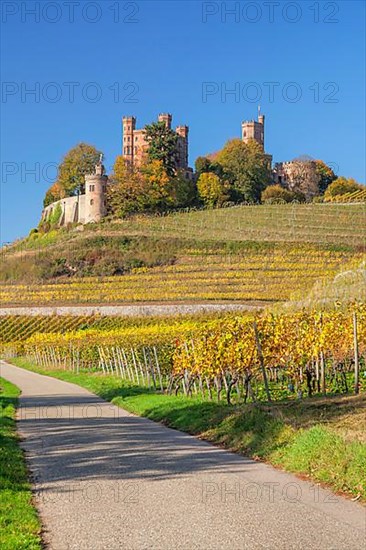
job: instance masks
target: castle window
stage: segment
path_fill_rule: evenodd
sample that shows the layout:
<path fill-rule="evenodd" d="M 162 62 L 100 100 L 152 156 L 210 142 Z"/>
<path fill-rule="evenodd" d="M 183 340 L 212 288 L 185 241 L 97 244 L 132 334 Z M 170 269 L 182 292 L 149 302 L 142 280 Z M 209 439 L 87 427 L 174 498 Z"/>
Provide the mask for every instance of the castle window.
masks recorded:
<path fill-rule="evenodd" d="M 90 185 L 89 187 L 89 191 L 92 192 L 94 192 L 95 188 L 95 186 L 94 185 Z"/>
<path fill-rule="evenodd" d="M 246 131 L 244 130 L 243 136 L 246 137 Z"/>
<path fill-rule="evenodd" d="M 90 205 L 93 205 L 94 203 L 94 199 L 91 199 L 90 201 Z"/>
<path fill-rule="evenodd" d="M 137 135 L 136 137 L 135 135 L 135 141 L 139 140 L 138 139 Z"/>
<path fill-rule="evenodd" d="M 127 139 L 128 141 L 129 143 L 130 141 L 130 137 L 129 135 Z"/>

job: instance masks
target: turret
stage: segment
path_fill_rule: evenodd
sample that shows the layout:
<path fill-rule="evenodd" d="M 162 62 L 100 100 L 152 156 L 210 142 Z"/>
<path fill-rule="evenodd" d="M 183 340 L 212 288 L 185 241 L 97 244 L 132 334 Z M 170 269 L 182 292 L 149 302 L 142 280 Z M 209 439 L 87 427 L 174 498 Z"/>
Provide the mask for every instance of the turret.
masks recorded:
<path fill-rule="evenodd" d="M 167 128 L 170 129 L 171 129 L 172 117 L 172 115 L 168 113 L 163 113 L 158 115 L 158 121 L 160 122 L 164 122 Z"/>
<path fill-rule="evenodd" d="M 95 173 L 91 174 L 85 175 L 85 223 L 90 223 L 99 222 L 106 214 L 105 196 L 108 179 L 107 175 L 105 175 L 105 169 L 102 163 L 102 157 L 99 162 L 95 167 Z"/>

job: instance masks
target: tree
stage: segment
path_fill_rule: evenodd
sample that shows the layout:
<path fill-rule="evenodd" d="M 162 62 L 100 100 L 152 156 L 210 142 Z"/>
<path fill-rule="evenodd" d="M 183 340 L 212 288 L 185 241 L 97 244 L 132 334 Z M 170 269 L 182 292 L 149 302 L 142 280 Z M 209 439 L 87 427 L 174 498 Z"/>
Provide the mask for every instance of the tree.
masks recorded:
<path fill-rule="evenodd" d="M 134 212 L 140 212 L 144 210 L 146 206 L 147 183 L 138 171 L 133 169 L 127 164 L 126 159 L 122 156 L 118 156 L 114 164 L 113 171 L 109 178 L 109 184 L 107 187 L 107 212 L 114 217 L 122 218 Z"/>
<path fill-rule="evenodd" d="M 197 187 L 194 179 L 187 179 L 183 171 L 179 169 L 177 175 L 173 178 L 173 182 L 174 194 L 177 207 L 187 207 L 192 205 L 197 202 Z"/>
<path fill-rule="evenodd" d="M 209 207 L 221 206 L 223 202 L 229 198 L 227 190 L 227 186 L 223 183 L 217 175 L 213 173 L 207 172 L 200 175 L 197 183 L 197 187 L 199 196 L 205 205 Z"/>
<path fill-rule="evenodd" d="M 302 193 L 288 190 L 279 185 L 275 185 L 270 185 L 262 192 L 261 199 L 263 203 L 284 203 L 297 202 L 305 202 L 305 197 Z"/>
<path fill-rule="evenodd" d="M 46 207 L 54 202 L 55 202 L 65 197 L 65 193 L 63 188 L 62 188 L 58 182 L 56 182 L 47 190 L 43 203 L 44 207 Z"/>
<path fill-rule="evenodd" d="M 225 174 L 227 178 L 239 195 L 240 199 L 249 202 L 256 202 L 260 201 L 261 193 L 270 182 L 271 178 L 270 166 L 268 160 L 260 145 L 254 140 L 250 140 L 245 144 L 239 139 L 231 139 L 216 156 L 215 161 L 223 167 Z"/>
<path fill-rule="evenodd" d="M 160 211 L 176 206 L 176 200 L 174 186 L 172 178 L 168 174 L 162 160 L 153 160 L 142 165 L 141 172 L 146 184 L 146 188 L 147 209 L 154 211 Z"/>
<path fill-rule="evenodd" d="M 337 177 L 333 170 L 326 163 L 321 160 L 315 160 L 315 166 L 316 172 L 319 177 L 319 190 L 320 194 L 324 194 L 327 188 Z"/>
<path fill-rule="evenodd" d="M 330 184 L 327 189 L 324 195 L 324 199 L 327 201 L 331 201 L 333 197 L 339 195 L 343 195 L 347 193 L 352 193 L 365 188 L 364 186 L 358 183 L 352 178 L 339 177 Z"/>
<path fill-rule="evenodd" d="M 211 172 L 210 171 L 211 162 L 209 158 L 202 156 L 198 157 L 195 162 L 195 170 L 197 175 L 199 176 L 203 173 Z"/>
<path fill-rule="evenodd" d="M 305 195 L 306 199 L 308 200 L 319 194 L 319 183 L 320 177 L 318 173 L 317 173 L 315 161 L 301 158 L 298 158 L 289 163 L 286 168 L 287 184 L 290 191 L 300 192 Z"/>
<path fill-rule="evenodd" d="M 161 122 L 155 122 L 150 125 L 145 126 L 145 140 L 147 141 L 148 145 L 147 153 L 149 161 L 160 161 L 162 164 L 168 176 L 173 176 L 176 172 L 178 157 L 177 149 L 178 135 L 171 129 L 167 127 L 165 123 L 160 121 Z"/>

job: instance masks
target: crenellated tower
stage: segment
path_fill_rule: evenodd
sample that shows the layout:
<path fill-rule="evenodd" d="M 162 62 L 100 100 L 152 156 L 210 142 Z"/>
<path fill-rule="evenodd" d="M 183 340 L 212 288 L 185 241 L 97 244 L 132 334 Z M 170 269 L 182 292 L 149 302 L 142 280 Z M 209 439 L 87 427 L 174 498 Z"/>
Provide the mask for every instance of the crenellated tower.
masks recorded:
<path fill-rule="evenodd" d="M 123 155 L 129 164 L 133 167 L 134 161 L 134 155 L 135 149 L 134 138 L 134 134 L 136 126 L 136 118 L 132 116 L 124 116 L 122 120 L 123 133 L 122 142 L 122 149 Z"/>
<path fill-rule="evenodd" d="M 245 144 L 251 139 L 253 139 L 260 144 L 264 151 L 264 124 L 265 116 L 258 114 L 258 121 L 242 121 L 242 140 Z"/>

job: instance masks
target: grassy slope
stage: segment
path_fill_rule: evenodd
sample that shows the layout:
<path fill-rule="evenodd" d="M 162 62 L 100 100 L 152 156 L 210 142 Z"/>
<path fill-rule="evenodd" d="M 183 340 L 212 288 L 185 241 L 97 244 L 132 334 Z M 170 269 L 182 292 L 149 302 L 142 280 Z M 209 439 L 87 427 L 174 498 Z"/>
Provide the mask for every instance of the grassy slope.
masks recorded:
<path fill-rule="evenodd" d="M 300 402 L 280 403 L 269 405 L 257 405 L 249 404 L 238 407 L 198 399 L 163 395 L 138 387 L 134 387 L 114 377 L 51 371 L 45 374 L 78 384 L 129 411 L 195 435 L 231 450 L 262 459 L 289 471 L 303 474 L 313 480 L 325 483 L 335 490 L 366 500 L 366 435 L 364 430 L 366 395 L 306 399 Z M 22 367 L 38 370 L 23 359 L 19 358 L 13 362 Z"/>
<path fill-rule="evenodd" d="M 36 550 L 41 548 L 40 531 L 40 524 L 35 510 L 32 504 L 32 497 L 27 477 L 27 472 L 23 454 L 19 446 L 15 429 L 15 409 L 19 392 L 17 387 L 0 378 L 0 407 L 1 411 L 0 424 L 0 548 L 4 550 Z"/>

